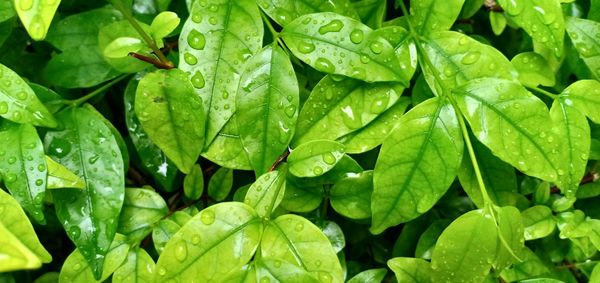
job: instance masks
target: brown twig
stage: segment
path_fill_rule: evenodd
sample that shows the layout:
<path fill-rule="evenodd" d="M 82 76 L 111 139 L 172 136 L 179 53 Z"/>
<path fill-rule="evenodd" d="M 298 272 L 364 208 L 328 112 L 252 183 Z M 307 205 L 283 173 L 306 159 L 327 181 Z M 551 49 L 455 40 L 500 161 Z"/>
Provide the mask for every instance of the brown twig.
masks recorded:
<path fill-rule="evenodd" d="M 290 153 L 290 151 L 286 149 L 284 153 L 278 157 L 278 158 L 269 169 L 268 172 L 271 172 L 275 170 L 277 166 L 287 158 Z"/>
<path fill-rule="evenodd" d="M 157 59 L 140 54 L 133 52 L 132 52 L 128 55 L 142 61 L 152 64 L 158 68 L 161 69 L 173 69 L 174 65 L 170 62 L 165 63 Z"/>
<path fill-rule="evenodd" d="M 172 41 L 174 42 L 167 42 L 164 47 L 159 50 L 165 54 L 166 54 L 172 50 L 178 47 L 178 42 L 176 41 Z"/>
<path fill-rule="evenodd" d="M 590 172 L 582 178 L 579 185 L 582 185 L 593 182 L 598 179 L 598 173 L 594 172 Z M 556 186 L 552 186 L 550 190 L 551 193 L 560 193 L 560 189 Z"/>
<path fill-rule="evenodd" d="M 141 173 L 131 166 L 130 166 L 127 173 L 128 177 L 134 182 L 135 186 L 140 187 L 141 187 L 147 184 L 146 183 L 145 179 Z"/>
<path fill-rule="evenodd" d="M 484 4 L 485 8 L 489 11 L 494 12 L 504 12 L 503 8 L 497 4 L 495 0 L 486 0 Z"/>

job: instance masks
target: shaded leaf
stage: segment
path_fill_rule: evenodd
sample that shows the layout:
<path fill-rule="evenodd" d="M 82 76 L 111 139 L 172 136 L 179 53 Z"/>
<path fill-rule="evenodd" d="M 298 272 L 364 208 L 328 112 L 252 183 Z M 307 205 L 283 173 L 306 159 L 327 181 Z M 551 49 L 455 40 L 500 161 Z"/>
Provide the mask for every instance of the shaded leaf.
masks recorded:
<path fill-rule="evenodd" d="M 389 260 L 387 262 L 388 267 L 393 271 L 398 282 L 417 283 L 424 283 L 431 282 L 431 269 L 430 264 L 426 261 L 421 259 L 413 258 L 400 257 L 396 257 Z"/>
<path fill-rule="evenodd" d="M 204 179 L 202 169 L 197 163 L 191 169 L 190 173 L 185 176 L 183 186 L 185 196 L 189 199 L 193 200 L 197 200 L 201 197 L 204 190 Z"/>
<path fill-rule="evenodd" d="M 522 218 L 524 227 L 524 236 L 525 240 L 531 240 L 545 237 L 554 231 L 555 225 L 555 221 L 552 214 L 552 211 L 546 206 L 537 205 L 529 208 L 525 210 L 521 213 Z"/>
<path fill-rule="evenodd" d="M 232 188 L 233 184 L 233 170 L 226 168 L 222 167 L 217 170 L 212 176 L 208 184 L 208 194 L 217 201 L 221 201 L 225 199 L 229 194 Z"/>
<path fill-rule="evenodd" d="M 351 174 L 335 183 L 333 187 L 330 188 L 329 196 L 332 208 L 337 212 L 346 217 L 353 219 L 365 219 L 371 217 L 371 195 L 373 191 L 373 171 L 365 171 L 358 174 Z"/>
<path fill-rule="evenodd" d="M 161 196 L 152 190 L 146 189 L 126 188 L 123 206 L 119 219 L 118 232 L 128 237 L 128 241 L 134 243 L 143 240 L 152 230 L 155 224 L 168 214 L 168 210 L 167 205 Z"/>

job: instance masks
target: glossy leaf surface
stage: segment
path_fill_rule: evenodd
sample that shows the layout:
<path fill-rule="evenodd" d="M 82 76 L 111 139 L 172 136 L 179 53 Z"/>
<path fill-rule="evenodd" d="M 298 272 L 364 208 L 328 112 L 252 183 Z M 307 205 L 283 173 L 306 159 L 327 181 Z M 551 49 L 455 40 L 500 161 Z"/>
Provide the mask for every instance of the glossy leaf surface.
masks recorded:
<path fill-rule="evenodd" d="M 534 206 L 527 209 L 522 212 L 522 216 L 524 228 L 524 236 L 526 240 L 531 240 L 545 237 L 554 231 L 555 227 L 555 221 L 553 218 L 552 211 L 546 206 L 537 205 L 539 206 Z"/>
<path fill-rule="evenodd" d="M 600 123 L 600 82 L 593 80 L 581 80 L 567 87 L 562 94 L 566 96 L 569 100 L 573 102 L 573 106 L 586 115 L 590 119 L 596 123 Z"/>
<path fill-rule="evenodd" d="M 39 41 L 44 39 L 57 9 L 61 1 L 59 0 L 52 1 L 30 0 L 14 0 L 14 5 L 21 21 L 32 39 Z"/>
<path fill-rule="evenodd" d="M 290 174 L 300 177 L 313 177 L 322 175 L 332 169 L 340 160 L 344 155 L 344 146 L 337 142 L 325 140 L 315 140 L 313 141 L 302 144 L 292 151 L 288 157 L 289 167 Z"/>
<path fill-rule="evenodd" d="M 597 39 L 600 33 L 600 23 L 588 20 L 569 17 L 566 22 L 567 31 L 569 36 L 580 56 L 597 80 L 600 79 L 600 54 L 599 52 L 600 44 Z"/>
<path fill-rule="evenodd" d="M 190 173 L 184 177 L 184 193 L 187 198 L 192 200 L 196 200 L 200 198 L 203 192 L 204 188 L 204 181 L 203 174 L 202 170 L 199 165 L 194 165 L 191 169 Z"/>
<path fill-rule="evenodd" d="M 303 282 L 312 283 L 321 282 L 307 271 L 291 263 L 284 260 L 263 258 L 255 263 L 256 269 L 256 278 L 263 282 L 267 280 L 275 282 L 305 283 Z"/>
<path fill-rule="evenodd" d="M 48 156 L 45 157 L 46 164 L 48 168 L 47 183 L 46 189 L 71 188 L 82 189 L 86 188 L 85 181 L 78 176 L 62 165 L 58 163 Z"/>
<path fill-rule="evenodd" d="M 129 250 L 127 257 L 121 266 L 115 270 L 111 281 L 116 283 L 125 282 L 131 282 L 135 283 L 140 282 L 152 282 L 155 275 L 155 263 L 151 256 L 142 248 L 134 248 Z"/>
<path fill-rule="evenodd" d="M 455 111 L 448 103 L 438 98 L 433 98 L 419 105 L 400 118 L 399 125 L 383 144 L 373 175 L 374 189 L 371 201 L 371 207 L 373 218 L 371 232 L 378 234 L 382 232 L 387 228 L 413 219 L 430 209 L 446 191 L 455 178 L 463 153 L 463 143 Z"/>
<path fill-rule="evenodd" d="M 389 268 L 393 271 L 398 282 L 417 283 L 424 283 L 431 282 L 431 271 L 430 264 L 422 259 L 398 257 L 388 260 L 387 264 Z"/>
<path fill-rule="evenodd" d="M 246 194 L 244 201 L 245 203 L 254 208 L 259 216 L 265 218 L 269 218 L 272 211 L 280 204 L 285 192 L 285 179 L 286 172 L 284 171 L 277 170 L 275 171 L 269 172 L 262 175 L 251 185 Z"/>
<path fill-rule="evenodd" d="M 433 0 L 410 0 L 411 16 L 410 20 L 414 22 L 416 30 L 423 34 L 429 34 L 438 31 L 444 31 L 450 29 L 459 15 L 464 2 L 463 0 L 439 1 Z"/>
<path fill-rule="evenodd" d="M 373 189 L 373 171 L 365 171 L 359 174 L 350 174 L 346 177 L 338 181 L 331 189 L 329 196 L 332 208 L 337 212 L 346 217 L 353 219 L 365 219 L 371 217 L 371 196 Z"/>
<path fill-rule="evenodd" d="M 357 13 L 348 0 L 267 0 L 258 0 L 257 2 L 265 13 L 281 26 L 284 27 L 297 18 L 302 15 L 321 12 L 333 12 L 352 18 L 358 19 L 359 17 Z"/>
<path fill-rule="evenodd" d="M 377 283 L 382 282 L 384 278 L 387 273 L 387 269 L 382 268 L 379 268 L 375 269 L 371 269 L 363 271 L 351 278 L 346 282 L 350 283 Z"/>
<path fill-rule="evenodd" d="M 133 242 L 142 240 L 152 231 L 153 225 L 167 215 L 168 210 L 167 205 L 160 195 L 150 189 L 126 188 L 123 206 L 119 219 L 118 232 L 127 236 Z"/>
<path fill-rule="evenodd" d="M 510 61 L 519 74 L 519 80 L 525 85 L 536 87 L 537 85 L 552 86 L 555 84 L 555 79 L 554 74 L 550 66 L 543 56 L 534 52 L 525 52 L 517 55 Z"/>
<path fill-rule="evenodd" d="M 228 195 L 232 188 L 233 184 L 233 170 L 226 168 L 221 168 L 210 178 L 208 185 L 208 194 L 216 200 L 221 201 L 225 199 Z"/>

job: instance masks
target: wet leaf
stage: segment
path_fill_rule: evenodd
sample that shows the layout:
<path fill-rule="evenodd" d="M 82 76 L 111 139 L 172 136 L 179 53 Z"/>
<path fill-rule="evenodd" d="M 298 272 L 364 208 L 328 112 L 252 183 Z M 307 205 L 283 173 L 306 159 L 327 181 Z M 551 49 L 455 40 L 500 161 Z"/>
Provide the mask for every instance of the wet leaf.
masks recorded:
<path fill-rule="evenodd" d="M 300 267 L 284 260 L 265 258 L 261 258 L 260 260 L 255 262 L 256 270 L 256 278 L 261 280 L 257 282 L 266 282 L 267 280 L 276 282 L 305 283 L 303 282 L 312 283 L 322 282 L 317 279 L 307 271 Z"/>
<path fill-rule="evenodd" d="M 167 215 L 168 211 L 167 205 L 160 195 L 151 190 L 142 188 L 126 188 L 123 206 L 119 219 L 117 232 L 126 235 L 129 242 L 135 243 L 143 240 L 152 230 L 155 224 Z"/>
<path fill-rule="evenodd" d="M 152 140 L 181 171 L 187 174 L 200 155 L 204 138 L 204 115 L 201 99 L 195 95 L 192 86 L 184 72 L 177 69 L 170 70 L 160 70 L 146 75 L 140 82 L 136 91 L 135 106 L 135 112 L 144 130 Z M 182 132 L 178 129 L 187 129 Z"/>
<path fill-rule="evenodd" d="M 600 80 L 600 44 L 597 39 L 600 35 L 600 23 L 588 20 L 568 17 L 566 21 L 566 26 L 569 37 L 573 43 L 575 48 L 579 54 L 580 57 L 585 63 L 595 78 Z"/>
<path fill-rule="evenodd" d="M 445 31 L 450 29 L 459 15 L 463 6 L 464 0 L 437 1 L 435 0 L 410 0 L 410 12 L 411 16 L 410 19 L 414 24 L 417 31 L 421 34 L 430 34 L 437 31 Z"/>
<path fill-rule="evenodd" d="M 45 38 L 55 13 L 61 1 L 59 0 L 44 1 L 24 0 L 14 0 L 14 6 L 21 21 L 32 39 L 39 41 Z"/>
<path fill-rule="evenodd" d="M 201 197 L 204 190 L 204 181 L 202 169 L 199 165 L 195 164 L 191 169 L 190 173 L 185 176 L 183 185 L 184 193 L 187 198 L 191 200 L 197 200 Z"/>
<path fill-rule="evenodd" d="M 430 265 L 427 261 L 420 259 L 412 258 L 399 257 L 388 260 L 387 264 L 394 273 L 398 282 L 417 283 L 422 283 L 432 282 L 431 277 L 431 270 Z"/>
<path fill-rule="evenodd" d="M 48 156 L 45 157 L 46 164 L 48 168 L 47 185 L 46 189 L 74 188 L 77 189 L 85 189 L 86 187 L 85 181 L 68 169 L 62 165 L 58 163 Z"/>
<path fill-rule="evenodd" d="M 600 82 L 593 80 L 581 80 L 571 84 L 561 93 L 570 99 L 573 103 L 573 106 L 583 113 L 593 121 L 596 123 L 600 123 Z"/>
<path fill-rule="evenodd" d="M 162 253 L 166 245 L 173 236 L 181 227 L 179 224 L 172 220 L 168 219 L 163 219 L 157 223 L 154 227 L 152 231 L 152 238 L 155 249 L 159 255 Z"/>
<path fill-rule="evenodd" d="M 217 201 L 221 201 L 225 199 L 229 194 L 232 188 L 233 184 L 233 170 L 223 167 L 217 170 L 212 176 L 208 184 L 208 194 Z"/>
<path fill-rule="evenodd" d="M 165 11 L 157 15 L 152 21 L 150 28 L 150 33 L 158 45 L 162 48 L 162 38 L 166 37 L 176 29 L 180 22 L 180 19 L 176 13 L 169 11 Z"/>
<path fill-rule="evenodd" d="M 365 171 L 358 174 L 351 174 L 335 183 L 335 184 L 331 189 L 329 195 L 332 207 L 335 211 L 344 216 L 353 219 L 365 219 L 371 217 L 371 195 L 373 191 L 373 171 Z"/>
<path fill-rule="evenodd" d="M 510 61 L 519 74 L 519 81 L 525 85 L 535 87 L 539 85 L 548 86 L 552 86 L 556 83 L 553 71 L 544 57 L 537 53 L 533 52 L 525 52 L 517 55 Z"/>
<path fill-rule="evenodd" d="M 351 283 L 378 283 L 382 282 L 385 277 L 387 273 L 387 269 L 383 268 L 379 268 L 375 269 L 371 269 L 363 271 L 357 274 L 353 277 L 346 282 Z"/>
<path fill-rule="evenodd" d="M 300 16 L 313 13 L 324 12 L 334 12 L 351 18 L 358 19 L 359 17 L 349 0 L 258 0 L 257 2 L 265 13 L 281 26 L 284 27 Z"/>
<path fill-rule="evenodd" d="M 516 207 L 510 206 L 503 207 L 496 207 L 495 209 L 498 226 L 498 236 L 503 238 L 498 240 L 498 244 L 496 250 L 496 257 L 493 263 L 494 268 L 498 270 L 502 270 L 508 267 L 513 263 L 521 261 L 520 255 L 524 247 L 524 227 L 520 212 Z"/>
<path fill-rule="evenodd" d="M 265 218 L 269 218 L 271 213 L 278 207 L 282 200 L 285 192 L 285 177 L 286 173 L 285 170 L 278 170 L 269 172 L 262 175 L 251 185 L 246 194 L 244 201 L 245 203 L 254 208 L 259 216 Z"/>
<path fill-rule="evenodd" d="M 116 269 L 112 278 L 112 282 L 116 283 L 121 282 L 152 282 L 155 275 L 155 263 L 151 256 L 143 249 L 138 247 L 131 249 L 122 265 L 117 269 Z"/>
<path fill-rule="evenodd" d="M 149 67 L 150 64 L 129 56 L 106 56 L 106 48 L 117 45 L 116 41 L 120 38 L 129 38 L 129 41 L 134 41 L 135 38 L 140 42 L 133 45 L 134 48 L 127 48 L 127 44 L 119 55 L 125 55 L 129 52 L 134 52 L 151 58 L 155 58 L 150 49 L 146 44 L 144 39 L 139 34 L 137 30 L 133 27 L 129 21 L 125 20 L 120 20 L 104 25 L 98 32 L 98 46 L 104 55 L 102 59 L 109 63 L 112 68 L 124 73 L 134 73 Z M 144 23 L 138 22 L 138 24 L 144 32 L 149 33 L 150 31 L 150 27 Z"/>
<path fill-rule="evenodd" d="M 463 142 L 456 115 L 452 106 L 447 102 L 439 98 L 432 98 L 420 104 L 400 118 L 399 125 L 383 144 L 376 164 L 373 177 L 374 189 L 371 201 L 371 208 L 373 216 L 372 225 L 370 229 L 372 233 L 379 234 L 387 228 L 413 219 L 429 210 L 441 197 L 446 191 L 456 176 L 463 153 Z"/>
<path fill-rule="evenodd" d="M 524 210 L 521 214 L 523 220 L 524 230 L 524 236 L 525 240 L 532 240 L 545 237 L 554 231 L 556 225 L 553 216 L 552 211 L 546 206 L 537 205 Z"/>
<path fill-rule="evenodd" d="M 117 142 L 110 129 L 99 114 L 87 108 L 68 108 L 56 115 L 58 119 L 64 126 L 64 130 L 47 132 L 44 143 L 49 156 L 83 179 L 86 183 L 86 188 L 82 190 L 58 189 L 52 191 L 58 218 L 61 222 L 67 234 L 79 249 L 92 270 L 96 278 L 100 278 L 105 257 L 116 231 L 124 196 L 124 176 L 123 163 Z"/>
<path fill-rule="evenodd" d="M 344 155 L 344 146 L 337 142 L 325 140 L 315 140 L 310 142 L 304 143 L 293 150 L 288 157 L 289 169 L 290 173 L 298 177 L 313 177 L 320 176 L 332 169 L 340 160 Z"/>
<path fill-rule="evenodd" d="M 237 115 L 234 114 L 217 135 L 213 141 L 205 150 L 202 154 L 203 157 L 223 167 L 241 170 L 252 170 L 250 163 L 249 157 L 244 148 L 237 127 Z"/>

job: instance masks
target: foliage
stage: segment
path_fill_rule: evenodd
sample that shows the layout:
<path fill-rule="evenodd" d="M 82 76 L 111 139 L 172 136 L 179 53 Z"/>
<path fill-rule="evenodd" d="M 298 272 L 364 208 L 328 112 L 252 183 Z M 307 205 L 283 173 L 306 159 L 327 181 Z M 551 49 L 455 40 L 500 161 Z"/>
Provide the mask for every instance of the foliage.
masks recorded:
<path fill-rule="evenodd" d="M 600 197 L 600 0 L 395 0 L 120 0 L 98 1 L 68 0 L 0 0 L 0 281 L 5 282 L 447 282 L 600 282 L 600 212 L 596 205 Z"/>

